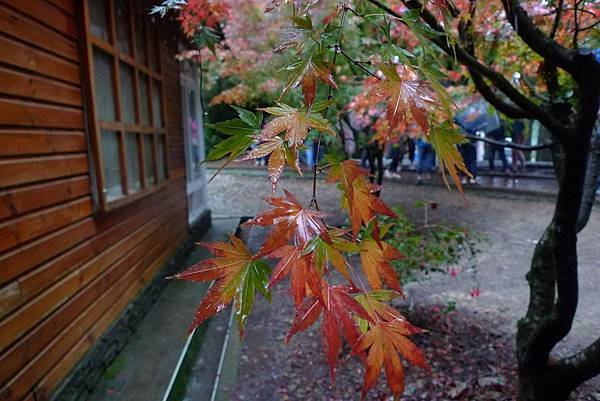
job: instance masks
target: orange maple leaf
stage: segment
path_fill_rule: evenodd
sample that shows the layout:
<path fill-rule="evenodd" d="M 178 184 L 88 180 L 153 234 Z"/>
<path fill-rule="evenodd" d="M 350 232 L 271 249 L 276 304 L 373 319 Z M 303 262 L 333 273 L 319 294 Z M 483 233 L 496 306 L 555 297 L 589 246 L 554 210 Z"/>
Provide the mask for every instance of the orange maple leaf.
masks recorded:
<path fill-rule="evenodd" d="M 290 147 L 301 146 L 303 143 L 310 129 L 315 129 L 335 136 L 335 132 L 327 120 L 318 114 L 296 109 L 281 103 L 278 107 L 259 108 L 258 110 L 264 111 L 277 117 L 264 127 L 259 137 L 262 140 L 266 140 L 275 136 L 285 131 L 285 139 Z"/>
<path fill-rule="evenodd" d="M 398 292 L 402 292 L 399 280 L 395 271 L 389 261 L 402 258 L 404 255 L 389 243 L 385 242 L 378 243 L 372 239 L 363 239 L 359 245 L 361 265 L 369 284 L 373 290 L 378 290 L 382 288 L 382 278 L 388 284 L 390 288 Z"/>
<path fill-rule="evenodd" d="M 238 159 L 240 161 L 261 158 L 270 155 L 268 163 L 268 170 L 272 185 L 272 192 L 275 192 L 277 183 L 282 173 L 286 163 L 296 171 L 301 177 L 302 175 L 299 164 L 299 157 L 297 147 L 290 147 L 286 146 L 285 141 L 280 136 L 276 136 L 266 139 L 263 143 L 259 145 L 244 156 Z"/>
<path fill-rule="evenodd" d="M 323 60 L 313 59 L 309 60 L 301 60 L 292 64 L 286 68 L 291 74 L 280 96 L 284 96 L 289 90 L 302 84 L 302 91 L 305 102 L 305 106 L 310 109 L 316 96 L 317 81 L 320 80 L 335 89 L 338 88 L 331 71 L 331 67 L 326 64 Z"/>
<path fill-rule="evenodd" d="M 404 390 L 404 371 L 399 354 L 412 364 L 428 370 L 429 368 L 422 352 L 408 337 L 424 331 L 412 325 L 396 310 L 380 300 L 389 300 L 398 295 L 388 291 L 377 291 L 370 294 L 360 295 L 357 300 L 361 303 L 370 316 L 370 321 L 364 320 L 361 326 L 364 332 L 360 338 L 354 352 L 368 352 L 365 362 L 366 368 L 362 392 L 363 399 L 367 393 L 376 383 L 382 368 L 385 368 L 387 382 L 395 398 L 399 399 Z"/>
<path fill-rule="evenodd" d="M 405 80 L 400 77 L 395 65 L 390 63 L 380 63 L 378 66 L 386 78 L 376 85 L 372 93 L 383 98 L 387 99 L 386 117 L 388 122 L 388 134 L 391 134 L 394 129 L 396 129 L 409 113 L 426 134 L 429 130 L 428 116 L 432 109 L 440 108 L 441 104 L 436 98 L 435 90 L 431 84 L 425 80 Z"/>
<path fill-rule="evenodd" d="M 322 314 L 321 330 L 322 334 L 322 343 L 333 380 L 335 383 L 335 370 L 342 346 L 342 334 L 354 351 L 359 352 L 357 347 L 360 336 L 360 330 L 356 322 L 355 317 L 370 321 L 371 318 L 361 304 L 356 301 L 351 295 L 353 288 L 349 286 L 332 286 L 322 281 L 317 283 L 311 283 L 315 295 L 308 299 L 297 309 L 290 332 L 287 337 L 287 342 L 295 334 L 305 330 L 312 326 Z"/>
<path fill-rule="evenodd" d="M 367 225 L 369 222 L 374 221 L 375 232 L 373 233 L 378 241 L 378 224 L 374 217 L 378 214 L 382 214 L 395 218 L 399 218 L 382 200 L 373 194 L 379 190 L 378 186 L 368 182 L 366 177 L 370 174 L 368 171 L 359 167 L 357 162 L 351 160 L 347 160 L 333 165 L 327 179 L 328 182 L 339 182 L 342 186 L 345 196 L 345 202 L 349 212 L 354 239 L 356 238 L 360 230 L 361 224 Z"/>

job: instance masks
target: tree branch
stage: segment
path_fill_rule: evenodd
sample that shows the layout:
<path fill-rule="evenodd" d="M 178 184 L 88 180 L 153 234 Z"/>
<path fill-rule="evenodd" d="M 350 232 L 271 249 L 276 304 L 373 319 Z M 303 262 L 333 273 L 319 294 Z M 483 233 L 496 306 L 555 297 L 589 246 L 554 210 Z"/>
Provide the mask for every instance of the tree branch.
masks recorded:
<path fill-rule="evenodd" d="M 582 201 L 577 222 L 577 231 L 580 232 L 588 223 L 595 200 L 597 183 L 600 175 L 600 134 L 597 134 L 592 137 L 591 147 L 584 184 L 584 189 Z"/>
<path fill-rule="evenodd" d="M 463 64 L 485 77 L 519 107 L 525 112 L 542 123 L 559 140 L 565 142 L 569 142 L 569 133 L 568 129 L 549 113 L 529 99 L 512 85 L 502 74 L 483 64 L 473 57 L 458 44 L 451 49 L 444 38 L 432 38 L 431 40 L 446 53 L 451 57 L 455 57 Z M 444 31 L 437 21 L 434 15 L 424 8 L 421 2 L 417 0 L 403 0 L 404 4 L 410 9 L 418 9 L 423 20 L 433 29 L 443 34 Z M 401 19 L 402 15 L 396 12 L 378 0 L 367 0 L 371 3 L 379 7 L 387 13 L 397 18 Z"/>
<path fill-rule="evenodd" d="M 565 378 L 567 377 L 571 379 L 573 388 L 575 387 L 599 374 L 600 374 L 600 337 L 595 342 L 591 344 L 583 350 L 576 354 L 561 360 L 556 367 L 556 370 L 560 376 Z"/>
<path fill-rule="evenodd" d="M 562 46 L 552 38 L 547 36 L 537 28 L 520 4 L 519 0 L 502 0 L 507 19 L 515 31 L 531 49 L 547 60 L 573 75 L 577 74 L 575 59 L 576 51 L 566 48 Z"/>
<path fill-rule="evenodd" d="M 352 58 L 342 47 L 338 47 L 339 52 L 345 57 L 346 57 L 349 62 L 358 67 L 367 74 L 381 81 L 381 77 L 378 76 L 374 73 L 365 67 L 358 61 Z"/>
<path fill-rule="evenodd" d="M 550 38 L 554 39 L 555 36 L 557 32 L 558 28 L 560 24 L 560 19 L 562 15 L 564 0 L 559 0 L 557 5 L 556 8 L 556 14 L 550 34 Z"/>
<path fill-rule="evenodd" d="M 520 118 L 531 118 L 531 115 L 525 112 L 520 108 L 503 100 L 501 97 L 496 94 L 490 86 L 486 84 L 484 78 L 478 73 L 472 69 L 468 68 L 470 75 L 477 90 L 479 91 L 483 98 L 508 117 L 517 119 Z"/>
<path fill-rule="evenodd" d="M 498 141 L 485 137 L 479 137 L 479 136 L 466 133 L 463 133 L 463 136 L 469 139 L 483 142 L 508 148 L 521 150 L 524 151 L 532 151 L 545 149 L 550 147 L 552 144 L 530 145 L 524 145 L 516 143 L 503 141 Z"/>
<path fill-rule="evenodd" d="M 480 92 L 484 99 L 510 118 L 530 118 L 529 114 L 525 113 L 522 109 L 507 102 L 495 93 L 493 89 L 486 83 L 483 76 L 471 68 L 467 68 L 477 90 Z M 472 26 L 476 11 L 476 4 L 474 0 L 471 0 L 469 7 L 470 18 L 466 20 L 461 20 L 458 27 L 459 35 L 460 40 L 463 42 L 465 50 L 475 59 L 475 50 Z"/>

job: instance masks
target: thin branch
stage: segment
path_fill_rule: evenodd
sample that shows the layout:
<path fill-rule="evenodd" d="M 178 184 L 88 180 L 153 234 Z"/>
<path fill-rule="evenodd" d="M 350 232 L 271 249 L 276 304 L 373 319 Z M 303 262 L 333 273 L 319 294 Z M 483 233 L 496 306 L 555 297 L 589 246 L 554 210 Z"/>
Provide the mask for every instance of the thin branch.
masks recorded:
<path fill-rule="evenodd" d="M 468 68 L 468 70 L 475 86 L 485 100 L 487 101 L 506 116 L 512 118 L 525 118 L 530 119 L 532 116 L 513 104 L 508 103 L 495 93 L 491 87 L 487 85 L 482 75 L 481 75 L 472 69 Z"/>
<path fill-rule="evenodd" d="M 316 197 L 317 182 L 318 166 L 318 157 L 320 152 L 320 148 L 322 139 L 322 134 L 323 133 L 319 132 L 315 157 L 315 162 L 313 168 L 313 174 L 312 197 L 310 203 L 311 207 L 315 207 L 315 209 L 319 210 L 318 203 Z M 348 7 L 344 7 L 339 31 L 337 40 L 336 44 L 334 48 L 334 53 L 332 62 L 334 71 L 336 66 L 338 51 L 339 53 L 342 35 L 346 20 L 348 9 Z M 328 101 L 333 98 L 333 89 L 330 85 L 327 98 Z"/>
<path fill-rule="evenodd" d="M 556 8 L 556 14 L 552 28 L 550 34 L 550 38 L 554 39 L 560 24 L 560 19 L 562 15 L 564 0 L 559 0 L 557 5 Z"/>
<path fill-rule="evenodd" d="M 521 80 L 524 82 L 528 89 L 531 96 L 536 98 L 546 103 L 550 103 L 550 99 L 538 93 L 537 92 L 530 81 L 523 75 Z"/>
<path fill-rule="evenodd" d="M 552 145 L 548 143 L 539 145 L 524 145 L 516 143 L 503 141 L 498 141 L 485 137 L 480 137 L 476 135 L 469 134 L 463 133 L 463 136 L 469 139 L 479 141 L 490 144 L 504 147 L 514 149 L 525 151 L 531 151 L 542 150 L 550 147 Z"/>
<path fill-rule="evenodd" d="M 348 61 L 362 70 L 369 75 L 379 80 L 383 79 L 362 65 L 365 62 L 362 62 L 362 63 L 358 61 L 353 59 L 342 47 L 338 47 L 337 49 L 342 55 L 348 59 Z"/>
<path fill-rule="evenodd" d="M 484 99 L 494 106 L 505 115 L 512 118 L 530 118 L 529 114 L 525 112 L 519 107 L 509 103 L 496 94 L 492 87 L 487 84 L 483 76 L 471 68 L 467 68 L 477 90 L 480 92 Z M 459 36 L 464 45 L 465 50 L 474 58 L 476 58 L 473 36 L 473 29 L 472 25 L 475 18 L 476 8 L 476 2 L 471 0 L 469 7 L 470 18 L 461 21 L 458 26 Z"/>
<path fill-rule="evenodd" d="M 580 3 L 575 0 L 573 1 L 574 5 L 574 27 L 575 25 L 574 32 L 572 42 L 573 48 L 578 49 L 578 44 L 579 24 L 579 19 L 578 12 L 579 4 Z"/>
<path fill-rule="evenodd" d="M 600 19 L 585 27 L 581 27 L 579 28 L 579 32 L 583 32 L 594 28 L 596 26 L 600 24 Z"/>

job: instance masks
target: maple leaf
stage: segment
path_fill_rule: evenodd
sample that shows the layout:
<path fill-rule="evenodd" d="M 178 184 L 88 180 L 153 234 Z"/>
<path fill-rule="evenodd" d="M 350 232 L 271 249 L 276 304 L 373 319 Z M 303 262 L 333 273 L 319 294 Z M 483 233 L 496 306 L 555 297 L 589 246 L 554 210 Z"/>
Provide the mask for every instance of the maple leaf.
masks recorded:
<path fill-rule="evenodd" d="M 376 383 L 383 367 L 385 371 L 388 385 L 397 400 L 404 391 L 404 371 L 399 354 L 412 364 L 428 370 L 429 368 L 422 352 L 408 337 L 422 332 L 422 330 L 412 325 L 395 309 L 380 301 L 388 301 L 399 294 L 388 291 L 377 291 L 370 294 L 360 294 L 356 299 L 365 309 L 370 316 L 370 320 L 362 319 L 360 326 L 363 333 L 359 340 L 354 352 L 368 352 L 365 361 L 366 369 L 362 392 L 363 399 L 366 394 Z"/>
<path fill-rule="evenodd" d="M 326 229 L 321 219 L 326 216 L 323 212 L 306 209 L 299 202 L 290 192 L 284 190 L 285 197 L 272 197 L 265 200 L 274 207 L 274 208 L 261 213 L 254 219 L 248 221 L 244 225 L 272 226 L 272 229 L 266 238 L 263 246 L 257 255 L 265 255 L 284 245 L 288 244 L 292 239 L 295 246 L 302 248 L 315 236 L 319 235 L 327 241 L 329 241 L 329 237 Z"/>
<path fill-rule="evenodd" d="M 405 256 L 389 243 L 383 242 L 378 243 L 372 239 L 363 239 L 359 245 L 361 264 L 363 270 L 372 289 L 377 290 L 382 289 L 382 282 L 381 278 L 395 291 L 401 292 L 400 282 L 394 269 L 390 261 L 402 258 Z"/>
<path fill-rule="evenodd" d="M 302 91 L 306 106 L 309 110 L 313 104 L 316 94 L 317 80 L 320 80 L 337 90 L 337 85 L 334 80 L 330 67 L 322 60 L 315 59 L 309 60 L 301 60 L 294 63 L 287 67 L 286 70 L 290 71 L 290 76 L 280 96 L 284 96 L 289 90 L 294 88 L 302 83 Z"/>
<path fill-rule="evenodd" d="M 317 236 L 307 243 L 305 247 L 302 251 L 302 255 L 307 255 L 312 254 L 315 267 L 320 274 L 325 273 L 328 262 L 352 284 L 352 280 L 349 273 L 349 265 L 342 252 L 356 252 L 358 249 L 355 244 L 343 238 L 345 231 L 329 231 L 329 242 L 324 240 L 319 236 Z"/>
<path fill-rule="evenodd" d="M 279 107 L 271 107 L 258 109 L 268 113 L 276 117 L 264 127 L 260 135 L 260 140 L 266 140 L 275 136 L 285 131 L 285 139 L 290 147 L 301 146 L 303 143 L 310 129 L 315 129 L 335 136 L 335 132 L 327 120 L 318 114 L 296 109 L 290 106 L 283 104 L 279 104 Z"/>
<path fill-rule="evenodd" d="M 382 369 L 384 366 L 388 385 L 395 397 L 399 397 L 404 391 L 404 369 L 398 353 L 410 362 L 416 365 L 428 369 L 424 356 L 417 346 L 406 337 L 412 333 L 404 327 L 404 322 L 380 322 L 370 326 L 369 330 L 362 335 L 356 348 L 359 352 L 368 350 L 366 361 L 366 369 L 362 392 L 362 398 L 375 385 Z"/>
<path fill-rule="evenodd" d="M 430 142 L 434 148 L 440 161 L 440 168 L 444 181 L 448 188 L 450 187 L 445 174 L 445 170 L 447 169 L 454 183 L 458 188 L 460 193 L 464 196 L 464 192 L 462 186 L 460 178 L 458 175 L 458 170 L 471 177 L 471 173 L 467 169 L 462 157 L 456 146 L 466 141 L 465 137 L 447 121 L 439 125 L 434 127 L 428 136 Z"/>
<path fill-rule="evenodd" d="M 349 211 L 354 240 L 356 238 L 363 223 L 366 225 L 373 220 L 376 214 L 381 214 L 396 218 L 397 216 L 382 200 L 373 194 L 379 190 L 378 186 L 368 182 L 366 178 L 369 174 L 367 170 L 361 168 L 356 161 L 348 160 L 339 163 L 333 163 L 329 174 L 327 178 L 327 182 L 340 182 L 345 195 L 345 202 Z M 378 241 L 378 224 L 376 220 L 374 222 L 375 231 L 374 235 Z"/>
<path fill-rule="evenodd" d="M 256 291 L 258 291 L 270 301 L 271 295 L 268 286 L 268 279 L 271 268 L 264 262 L 256 259 L 249 251 L 243 242 L 238 238 L 231 236 L 229 243 L 221 242 L 205 243 L 201 244 L 209 250 L 216 257 L 204 260 L 189 268 L 185 271 L 174 276 L 171 278 L 192 281 L 215 281 L 202 300 L 196 311 L 194 319 L 189 328 L 190 333 L 199 325 L 231 303 L 234 303 L 235 314 L 240 330 L 240 335 L 243 335 L 245 325 L 253 304 Z"/>
<path fill-rule="evenodd" d="M 287 146 L 282 137 L 275 136 L 271 138 L 268 138 L 262 143 L 242 157 L 238 159 L 239 161 L 255 159 L 265 157 L 270 155 L 268 162 L 268 170 L 272 185 L 272 192 L 275 193 L 277 182 L 281 175 L 286 163 L 296 171 L 301 177 L 302 175 L 299 164 L 299 154 L 296 146 L 292 147 Z"/>
<path fill-rule="evenodd" d="M 310 269 L 310 265 L 307 257 L 301 254 L 301 249 L 292 245 L 283 245 L 266 256 L 269 258 L 280 258 L 279 262 L 275 265 L 269 284 L 269 289 L 285 277 L 291 275 L 290 283 L 292 295 L 297 308 L 301 305 L 303 300 L 307 294 L 307 290 L 308 281 L 315 272 Z"/>
<path fill-rule="evenodd" d="M 399 126 L 409 112 L 414 119 L 424 132 L 428 132 L 429 128 L 428 117 L 431 109 L 440 107 L 440 103 L 436 98 L 435 92 L 432 86 L 428 81 L 422 80 L 403 80 L 399 75 L 395 65 L 390 63 L 382 63 L 377 65 L 383 73 L 386 79 L 378 83 L 373 91 L 374 94 L 387 99 L 386 117 L 388 121 L 388 132 L 390 133 Z"/>
<path fill-rule="evenodd" d="M 321 331 L 323 345 L 333 382 L 335 382 L 335 370 L 342 346 L 342 334 L 354 351 L 359 352 L 357 347 L 360 336 L 360 330 L 356 322 L 355 317 L 370 321 L 371 318 L 361 304 L 356 301 L 351 295 L 352 287 L 346 285 L 338 286 L 332 286 L 322 281 L 312 286 L 319 286 L 320 290 L 314 288 L 315 295 L 307 299 L 296 312 L 290 331 L 287 336 L 286 341 L 290 340 L 292 336 L 307 329 L 315 323 L 322 314 Z"/>
<path fill-rule="evenodd" d="M 208 125 L 208 126 L 230 137 L 219 143 L 207 154 L 206 161 L 212 161 L 221 159 L 227 156 L 226 160 L 211 178 L 209 182 L 225 167 L 242 154 L 252 143 L 260 132 L 262 124 L 263 116 L 262 112 L 255 114 L 249 111 L 233 106 L 232 106 L 237 112 L 240 118 Z"/>

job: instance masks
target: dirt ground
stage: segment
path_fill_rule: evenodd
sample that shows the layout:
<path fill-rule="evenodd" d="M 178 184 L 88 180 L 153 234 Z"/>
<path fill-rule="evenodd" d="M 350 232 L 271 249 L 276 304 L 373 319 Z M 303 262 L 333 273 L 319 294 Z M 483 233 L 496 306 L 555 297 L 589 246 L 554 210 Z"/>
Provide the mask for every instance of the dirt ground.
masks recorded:
<path fill-rule="evenodd" d="M 401 206 L 416 219 L 422 219 L 423 211 L 414 207 L 415 202 L 422 200 L 436 201 L 439 207 L 428 214 L 432 222 L 445 222 L 465 226 L 481 235 L 485 240 L 474 271 L 459 271 L 457 276 L 434 274 L 408 286 L 409 302 L 402 306 L 413 321 L 431 332 L 416 339 L 429 357 L 434 375 L 411 368 L 407 370 L 407 388 L 403 400 L 513 400 L 515 379 L 513 347 L 516 321 L 525 313 L 529 292 L 524 276 L 528 269 L 534 246 L 550 219 L 553 205 L 550 199 L 488 191 L 467 191 L 468 206 L 457 193 L 438 186 L 417 186 L 408 184 L 386 183 L 382 196 L 388 204 Z M 250 321 L 243 351 L 237 390 L 237 400 L 358 400 L 363 371 L 355 360 L 341 361 L 336 389 L 331 388 L 318 337 L 319 332 L 313 330 L 296 337 L 286 349 L 283 341 L 294 311 L 284 294 L 276 294 L 277 309 L 260 303 Z M 555 357 L 562 357 L 592 342 L 600 332 L 600 316 L 597 304 L 597 290 L 600 286 L 600 212 L 594 211 L 579 240 L 580 286 L 580 303 L 571 334 L 557 347 Z M 270 195 L 270 186 L 266 177 L 226 171 L 209 185 L 209 204 L 215 216 L 253 215 L 267 207 L 262 198 Z M 327 212 L 332 222 L 344 220 L 339 208 L 339 194 L 333 186 L 319 182 L 318 196 L 321 209 Z M 278 187 L 288 189 L 302 201 L 309 201 L 311 188 L 309 180 L 283 179 Z M 583 386 L 573 400 L 600 401 L 600 380 L 596 379 Z M 384 385 L 368 394 L 371 400 L 387 400 Z M 455 310 L 447 314 L 448 306 L 455 306 Z"/>

